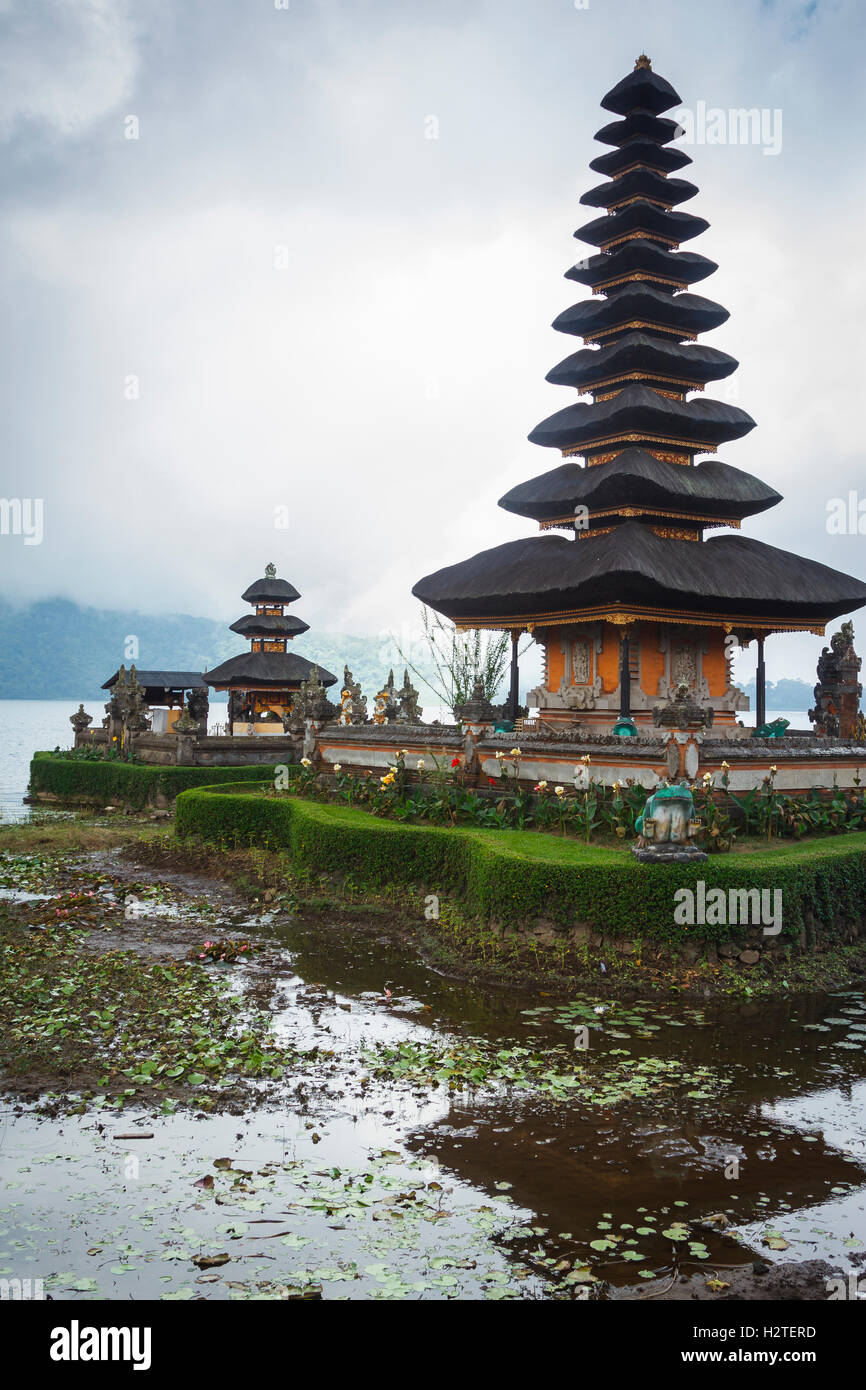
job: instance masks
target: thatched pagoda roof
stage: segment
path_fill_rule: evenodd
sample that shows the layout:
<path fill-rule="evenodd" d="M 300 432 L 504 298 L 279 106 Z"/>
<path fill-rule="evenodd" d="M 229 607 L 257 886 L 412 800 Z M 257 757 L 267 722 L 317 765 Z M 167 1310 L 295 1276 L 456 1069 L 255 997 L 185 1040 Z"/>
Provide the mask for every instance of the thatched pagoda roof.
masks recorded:
<path fill-rule="evenodd" d="M 314 663 L 294 652 L 249 652 L 229 659 L 210 671 L 203 673 L 207 684 L 216 688 L 251 688 L 255 687 L 274 688 L 295 688 L 310 677 L 314 668 Z M 319 665 L 318 672 L 320 683 L 326 687 L 336 683 L 337 677 Z"/>

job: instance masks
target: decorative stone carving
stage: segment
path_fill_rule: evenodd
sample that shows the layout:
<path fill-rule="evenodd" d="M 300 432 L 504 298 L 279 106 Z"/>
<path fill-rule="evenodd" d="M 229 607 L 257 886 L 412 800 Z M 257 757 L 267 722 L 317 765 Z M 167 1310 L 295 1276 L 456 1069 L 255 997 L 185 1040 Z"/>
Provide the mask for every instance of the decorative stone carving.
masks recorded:
<path fill-rule="evenodd" d="M 824 647 L 817 663 L 818 682 L 814 689 L 815 707 L 809 711 L 809 718 L 815 725 L 815 734 L 853 740 L 856 735 L 862 686 L 858 678 L 862 663 L 854 648 L 853 641 L 854 636 L 853 623 L 849 621 L 842 624 L 840 631 L 832 636 L 830 648 Z"/>
<path fill-rule="evenodd" d="M 107 727 L 115 731 L 141 732 L 150 729 L 150 721 L 147 715 L 147 707 L 144 701 L 145 691 L 138 679 L 134 664 L 127 673 L 125 666 L 121 664 L 117 678 L 111 690 L 109 700 L 105 706 L 108 718 Z"/>
<path fill-rule="evenodd" d="M 209 697 L 207 689 L 195 688 L 189 692 L 187 699 L 187 709 L 191 718 L 196 721 L 197 727 L 200 734 L 207 735 L 207 723 L 209 712 Z"/>
<path fill-rule="evenodd" d="M 684 862 L 704 860 L 707 856 L 695 844 L 695 837 L 700 828 L 700 823 L 695 817 L 694 801 L 687 782 L 674 783 L 665 778 L 648 798 L 643 812 L 635 822 L 639 837 L 631 850 L 639 860 L 650 862 Z"/>
<path fill-rule="evenodd" d="M 390 669 L 387 682 L 374 698 L 373 722 L 378 725 L 389 724 L 397 721 L 398 706 L 393 673 Z"/>
<path fill-rule="evenodd" d="M 696 684 L 698 676 L 697 656 L 694 644 L 690 643 L 679 643 L 672 649 L 670 665 L 671 681 L 674 686 L 680 686 L 684 684 L 691 688 Z"/>
<path fill-rule="evenodd" d="M 344 672 L 339 721 L 341 725 L 361 725 L 367 722 L 367 698 L 363 695 L 360 684 L 354 681 L 352 673 L 347 664 L 344 667 Z"/>
<path fill-rule="evenodd" d="M 78 710 L 71 715 L 69 719 L 74 731 L 77 743 L 80 737 L 87 729 L 92 722 L 92 717 L 84 709 L 83 704 L 80 704 Z"/>
<path fill-rule="evenodd" d="M 418 706 L 419 691 L 409 682 L 408 669 L 404 669 L 404 682 L 397 694 L 398 709 L 397 722 L 407 724 L 421 724 L 422 709 Z"/>
<path fill-rule="evenodd" d="M 591 673 L 591 649 L 589 641 L 582 639 L 572 641 L 571 654 L 571 684 L 577 686 L 585 686 L 589 684 Z"/>
<path fill-rule="evenodd" d="M 183 708 L 178 718 L 173 727 L 173 732 L 177 734 L 197 734 L 199 727 L 188 706 Z"/>
<path fill-rule="evenodd" d="M 557 692 L 563 708 L 579 710 L 593 709 L 596 704 L 596 690 L 592 685 L 586 685 L 568 684 L 564 675 Z"/>
<path fill-rule="evenodd" d="M 338 712 L 336 707 L 327 699 L 325 688 L 319 680 L 318 666 L 313 666 L 308 679 L 301 684 L 294 698 L 287 721 L 284 716 L 284 727 L 299 731 L 306 720 L 311 719 L 320 724 L 335 719 Z"/>
<path fill-rule="evenodd" d="M 485 694 L 483 682 L 479 677 L 475 683 L 469 701 L 454 706 L 453 711 L 456 718 L 462 722 L 470 724 L 493 724 L 495 717 L 493 707 Z"/>
<path fill-rule="evenodd" d="M 681 682 L 673 690 L 666 705 L 653 707 L 653 719 L 656 726 L 684 729 L 698 727 L 711 727 L 714 715 L 712 707 L 700 704 L 695 698 L 693 690 L 687 682 Z"/>

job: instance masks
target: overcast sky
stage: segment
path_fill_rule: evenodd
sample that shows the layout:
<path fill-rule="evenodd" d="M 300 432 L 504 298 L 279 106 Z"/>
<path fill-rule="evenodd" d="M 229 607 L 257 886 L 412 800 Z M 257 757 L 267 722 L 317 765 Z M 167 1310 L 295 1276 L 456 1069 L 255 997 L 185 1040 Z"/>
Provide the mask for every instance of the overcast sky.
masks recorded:
<path fill-rule="evenodd" d="M 653 0 L 288 0 L 288 10 L 269 0 L 0 0 L 2 177 L 3 495 L 45 499 L 44 543 L 0 536 L 6 598 L 65 596 L 90 605 L 190 612 L 232 621 L 243 611 L 238 595 L 270 559 L 303 592 L 298 612 L 317 628 L 368 634 L 412 620 L 411 584 L 431 570 L 533 529 L 495 506 L 503 491 L 561 460 L 525 440 L 535 423 L 575 398 L 543 375 L 579 343 L 552 332 L 549 322 L 580 295 L 561 276 L 579 253 L 570 233 L 593 215 L 577 199 L 600 179 L 589 171 L 603 95 L 645 50 L 689 107 L 756 107 L 782 111 L 781 151 L 767 155 L 760 144 L 695 144 L 686 174 L 702 191 L 687 207 L 712 223 L 690 246 L 721 266 L 699 289 L 731 310 L 730 321 L 704 339 L 742 362 L 725 396 L 755 416 L 759 428 L 719 456 L 773 484 L 786 498 L 776 510 L 745 524 L 745 532 L 864 577 L 866 536 L 827 534 L 827 501 L 866 487 L 863 465 L 863 30 L 863 1 Z M 768 676 L 813 675 L 818 640 L 777 637 L 768 644 Z"/>

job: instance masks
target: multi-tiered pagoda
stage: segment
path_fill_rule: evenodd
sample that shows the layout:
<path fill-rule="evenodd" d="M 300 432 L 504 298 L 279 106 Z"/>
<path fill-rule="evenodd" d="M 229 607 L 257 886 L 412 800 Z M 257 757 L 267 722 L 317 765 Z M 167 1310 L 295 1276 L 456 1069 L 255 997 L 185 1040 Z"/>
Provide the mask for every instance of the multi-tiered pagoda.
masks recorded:
<path fill-rule="evenodd" d="M 233 731 L 252 731 L 259 725 L 279 723 L 291 707 L 295 694 L 317 668 L 319 684 L 326 687 L 335 684 L 337 677 L 298 654 L 288 651 L 288 642 L 309 629 L 309 624 L 284 610 L 301 596 L 292 584 L 277 577 L 275 565 L 267 564 L 264 577 L 249 585 L 241 599 L 254 607 L 254 612 L 242 616 L 229 629 L 250 640 L 250 651 L 230 659 L 203 675 L 208 684 L 216 689 L 229 691 L 229 723 Z"/>
<path fill-rule="evenodd" d="M 589 166 L 605 180 L 583 195 L 581 203 L 603 211 L 574 235 L 594 250 L 565 273 L 599 297 L 575 303 L 553 322 L 556 330 L 582 339 L 584 346 L 553 367 L 546 380 L 575 389 L 579 400 L 547 418 L 528 436 L 534 443 L 559 450 L 566 462 L 514 488 L 499 503 L 507 510 L 538 521 L 541 531 L 564 530 L 574 538 L 552 534 L 503 544 L 424 578 L 413 589 L 416 596 L 463 627 L 532 632 L 545 651 L 543 683 L 531 696 L 546 722 L 576 722 L 609 730 L 620 715 L 631 714 L 638 725 L 652 722 L 652 709 L 684 683 L 719 724 L 731 726 L 748 701 L 733 684 L 731 665 L 736 643 L 758 643 L 758 721 L 762 722 L 763 640 L 768 633 L 804 630 L 822 634 L 827 621 L 866 604 L 865 584 L 820 564 L 738 534 L 742 520 L 779 503 L 780 495 L 757 478 L 713 457 L 695 461 L 752 430 L 755 422 L 743 410 L 697 393 L 734 373 L 737 360 L 696 340 L 729 318 L 722 306 L 688 290 L 718 268 L 710 259 L 679 248 L 708 228 L 706 220 L 678 208 L 697 194 L 695 185 L 675 175 L 692 160 L 671 144 L 682 130 L 664 114 L 682 100 L 642 55 L 631 72 L 604 97 L 601 106 L 618 117 L 595 136 L 610 148 Z"/>

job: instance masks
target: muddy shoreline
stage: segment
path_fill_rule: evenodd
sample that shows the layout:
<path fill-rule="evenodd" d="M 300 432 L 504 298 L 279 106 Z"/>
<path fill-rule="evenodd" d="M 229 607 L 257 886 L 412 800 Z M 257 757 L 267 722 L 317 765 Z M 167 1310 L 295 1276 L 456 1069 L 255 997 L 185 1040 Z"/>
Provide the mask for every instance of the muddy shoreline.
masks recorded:
<path fill-rule="evenodd" d="M 328 881 L 282 883 L 264 855 L 221 857 L 218 875 L 202 875 L 198 856 L 179 857 L 160 836 L 143 845 L 125 835 L 98 837 L 91 826 L 86 848 L 53 855 L 50 828 L 29 854 L 5 855 L 4 920 L 29 933 L 22 978 L 32 983 L 41 950 L 63 967 L 34 997 L 33 1025 L 43 1056 L 72 1043 L 50 1037 L 53 1014 L 69 1007 L 50 993 L 69 984 L 80 1039 L 89 1036 L 89 976 L 111 967 L 124 989 L 140 990 L 145 1012 L 114 1032 L 132 1074 L 108 1075 L 81 1053 L 68 1073 L 26 1069 L 5 1081 L 5 1160 L 31 1197 L 0 1212 L 0 1269 L 4 1227 L 27 1246 L 29 1226 L 46 1223 L 42 1246 L 68 1252 L 51 1264 L 52 1296 L 194 1298 L 477 1298 L 641 1300 L 818 1300 L 862 1261 L 866 1183 L 866 999 L 856 983 L 780 999 L 730 996 L 695 977 L 690 988 L 646 987 L 626 964 L 609 979 L 501 970 L 494 962 L 443 955 L 402 903 L 366 902 Z M 279 1076 L 243 1075 L 229 1035 L 242 1035 L 249 1017 L 258 1048 L 289 1059 Z M 201 946 L 213 940 L 249 941 L 254 948 L 243 960 L 201 960 Z M 138 1163 L 142 1174 L 164 1172 L 156 1215 L 125 1168 Z M 182 1024 L 173 1043 L 147 1012 L 155 986 L 157 1007 Z M 94 1211 L 90 1242 L 78 1242 L 78 1203 Z M 121 1206 L 140 1230 L 129 1251 L 116 1218 Z M 104 1172 L 124 1173 L 122 1188 L 95 1198 Z M 575 1051 L 585 1027 L 590 1050 Z M 175 1081 L 169 1062 L 186 1067 Z"/>

